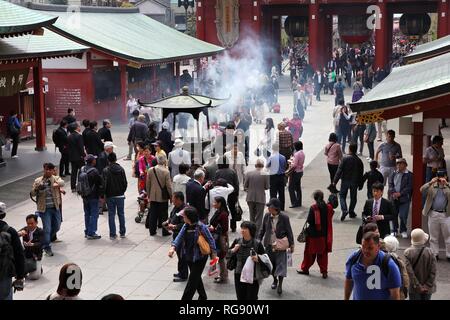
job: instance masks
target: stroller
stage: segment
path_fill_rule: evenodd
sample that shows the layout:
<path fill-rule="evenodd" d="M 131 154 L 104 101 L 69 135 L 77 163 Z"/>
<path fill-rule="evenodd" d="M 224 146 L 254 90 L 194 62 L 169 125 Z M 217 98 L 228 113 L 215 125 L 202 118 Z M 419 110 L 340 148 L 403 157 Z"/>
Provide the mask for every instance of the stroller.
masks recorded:
<path fill-rule="evenodd" d="M 138 197 L 137 196 L 137 201 L 139 206 L 139 210 L 136 217 L 135 218 L 135 222 L 137 223 L 141 223 L 144 217 L 146 217 L 148 214 L 148 206 L 149 202 L 147 194 L 145 191 L 142 191 Z"/>

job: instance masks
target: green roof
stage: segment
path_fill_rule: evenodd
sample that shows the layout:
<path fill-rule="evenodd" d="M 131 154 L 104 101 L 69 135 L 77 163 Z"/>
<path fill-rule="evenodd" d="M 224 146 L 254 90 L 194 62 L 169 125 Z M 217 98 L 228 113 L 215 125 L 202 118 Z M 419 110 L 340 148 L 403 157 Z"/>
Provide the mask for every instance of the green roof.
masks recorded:
<path fill-rule="evenodd" d="M 47 29 L 44 29 L 44 35 L 27 35 L 19 37 L 8 38 L 0 40 L 0 60 L 4 60 L 24 58 L 47 57 L 65 56 L 79 54 L 89 49 L 90 48 L 77 43 L 55 33 Z"/>
<path fill-rule="evenodd" d="M 394 108 L 399 106 L 433 98 L 450 93 L 450 52 L 430 59 L 396 68 L 381 82 L 358 101 L 350 104 L 352 110 L 361 113 L 372 112 L 376 110 Z"/>
<path fill-rule="evenodd" d="M 415 61 L 432 57 L 440 54 L 445 53 L 450 51 L 450 35 L 446 36 L 438 39 L 418 46 L 409 54 L 404 57 L 404 59 L 407 63 Z"/>
<path fill-rule="evenodd" d="M 0 38 L 20 35 L 30 33 L 39 28 L 53 24 L 56 19 L 55 17 L 49 17 L 49 16 L 24 7 L 19 6 L 6 1 L 0 0 Z"/>
<path fill-rule="evenodd" d="M 50 28 L 73 40 L 117 57 L 136 63 L 140 66 L 191 59 L 213 55 L 225 49 L 191 37 L 146 16 L 139 13 L 116 13 L 80 12 L 78 17 L 72 17 L 65 12 L 59 12 L 41 11 L 51 15 L 59 15 L 58 21 Z"/>

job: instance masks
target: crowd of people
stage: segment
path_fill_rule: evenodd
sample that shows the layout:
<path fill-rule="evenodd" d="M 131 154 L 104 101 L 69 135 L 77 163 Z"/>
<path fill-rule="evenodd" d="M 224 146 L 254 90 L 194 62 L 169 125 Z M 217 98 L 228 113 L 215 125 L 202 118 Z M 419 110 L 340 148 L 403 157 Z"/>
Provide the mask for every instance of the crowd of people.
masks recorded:
<path fill-rule="evenodd" d="M 108 210 L 109 239 L 117 241 L 116 214 L 119 221 L 119 237 L 126 238 L 125 211 L 125 196 L 128 185 L 126 169 L 137 182 L 137 191 L 148 211 L 144 224 L 154 238 L 160 228 L 162 237 L 173 236 L 168 257 L 178 256 L 177 271 L 173 276 L 173 282 L 187 282 L 181 299 L 190 301 L 197 291 L 200 301 L 208 298 L 201 276 L 210 257 L 209 271 L 218 285 L 226 285 L 229 281 L 229 271 L 234 271 L 234 286 L 238 300 L 257 300 L 262 280 L 272 277 L 271 288 L 281 295 L 294 250 L 296 230 L 292 230 L 285 195 L 287 186 L 291 208 L 297 210 L 305 204 L 302 190 L 305 156 L 301 139 L 305 112 L 312 103 L 313 94 L 319 102 L 321 90 L 334 96 L 332 121 L 336 130 L 330 134 L 324 150 L 330 178 L 329 198 L 320 189 L 313 192 L 314 202 L 307 211 L 305 225 L 297 240 L 305 244 L 302 262 L 297 269 L 297 274 L 308 275 L 316 259 L 323 279 L 328 279 L 328 257 L 333 245 L 333 215 L 340 204 L 340 222 L 356 218 L 357 195 L 367 182 L 366 200 L 356 241 L 362 247 L 350 255 L 346 263 L 345 299 L 369 299 L 429 299 L 436 289 L 436 262 L 439 257 L 439 235 L 446 239 L 446 257 L 450 261 L 450 235 L 448 230 L 450 189 L 447 179 L 442 136 L 435 136 L 424 157 L 427 168 L 426 182 L 421 189 L 423 196 L 423 215 L 428 216 L 429 235 L 420 229 L 407 230 L 413 188 L 412 175 L 393 130 L 385 130 L 384 124 L 359 124 L 344 98 L 344 88 L 353 88 L 352 101 L 358 101 L 372 85 L 373 72 L 370 65 L 371 48 L 358 49 L 337 50 L 324 70 L 311 70 L 300 55 L 301 68 L 291 70 L 294 98 L 292 119 L 285 118 L 275 126 L 273 118 L 259 115 L 260 106 L 265 103 L 276 113 L 278 73 L 275 67 L 267 78 L 267 86 L 260 92 L 249 90 L 230 120 L 221 126 L 213 122 L 215 135 L 204 164 L 192 160 L 190 152 L 183 149 L 184 139 L 173 139 L 169 120 L 159 121 L 155 115 L 141 112 L 131 97 L 127 106 L 130 115 L 128 141 L 129 151 L 126 159 L 131 164 L 124 169 L 118 162 L 111 133 L 112 123 L 106 118 L 100 130 L 95 120 L 82 120 L 83 132 L 71 108 L 51 137 L 62 156 L 58 172 L 54 164 L 45 162 L 43 175 L 34 181 L 31 192 L 37 206 L 36 214 L 27 216 L 26 227 L 17 232 L 3 221 L 7 207 L 0 202 L 0 228 L 11 235 L 11 247 L 15 258 L 8 272 L 0 276 L 0 298 L 12 298 L 11 286 L 21 291 L 26 274 L 31 279 L 38 279 L 42 273 L 42 256 L 53 257 L 52 242 L 58 241 L 57 234 L 61 226 L 65 183 L 63 177 L 70 175 L 70 190 L 82 197 L 85 222 L 84 236 L 88 240 L 101 239 L 97 225 L 99 215 Z M 265 122 L 263 138 L 257 143 L 255 167 L 250 166 L 250 127 Z M 373 264 L 381 268 L 381 288 L 367 288 L 367 270 Z M 49 296 L 48 300 L 77 299 L 80 289 L 70 290 L 61 283 L 56 293 Z M 403 238 L 411 238 L 411 246 L 402 256 L 397 254 L 399 234 Z M 365 143 L 368 147 L 370 171 L 365 172 L 362 157 Z M 69 263 L 61 269 L 60 280 L 67 276 L 68 269 L 77 269 L 81 277 L 81 268 Z M 239 201 L 244 191 L 249 214 L 249 219 L 243 219 L 243 207 Z M 375 149 L 374 140 L 381 140 L 383 130 L 387 139 Z M 298 59 L 294 51 L 289 53 L 291 59 Z M 350 191 L 350 203 L 347 207 L 347 196 Z M 240 236 L 236 234 L 240 222 Z M 429 237 L 431 248 L 426 246 Z M 386 188 L 387 198 L 382 197 Z M 42 229 L 37 225 L 40 218 Z"/>

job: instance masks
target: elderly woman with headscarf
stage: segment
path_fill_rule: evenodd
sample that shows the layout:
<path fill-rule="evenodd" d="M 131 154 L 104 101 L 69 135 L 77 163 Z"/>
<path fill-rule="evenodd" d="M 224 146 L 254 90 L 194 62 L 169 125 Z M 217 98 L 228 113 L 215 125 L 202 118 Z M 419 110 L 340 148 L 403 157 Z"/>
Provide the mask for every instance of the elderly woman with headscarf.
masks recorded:
<path fill-rule="evenodd" d="M 307 220 L 308 224 L 306 242 L 304 252 L 304 258 L 299 270 L 296 272 L 300 274 L 309 275 L 309 269 L 314 263 L 316 259 L 319 265 L 322 276 L 325 280 L 328 276 L 328 253 L 332 251 L 332 241 L 333 237 L 332 230 L 332 219 L 334 212 L 332 205 L 324 202 L 324 195 L 322 191 L 316 190 L 313 195 L 315 202 L 310 208 Z"/>

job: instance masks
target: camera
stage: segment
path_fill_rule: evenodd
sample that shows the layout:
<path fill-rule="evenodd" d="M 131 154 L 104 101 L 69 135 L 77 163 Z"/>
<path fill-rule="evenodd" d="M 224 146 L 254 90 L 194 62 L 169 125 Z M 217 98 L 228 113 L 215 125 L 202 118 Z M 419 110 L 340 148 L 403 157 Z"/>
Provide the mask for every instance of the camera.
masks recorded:
<path fill-rule="evenodd" d="M 362 218 L 363 224 L 366 224 L 372 222 L 372 217 L 364 217 Z"/>
<path fill-rule="evenodd" d="M 250 254 L 252 256 L 256 256 L 256 251 L 252 248 L 251 247 Z"/>

